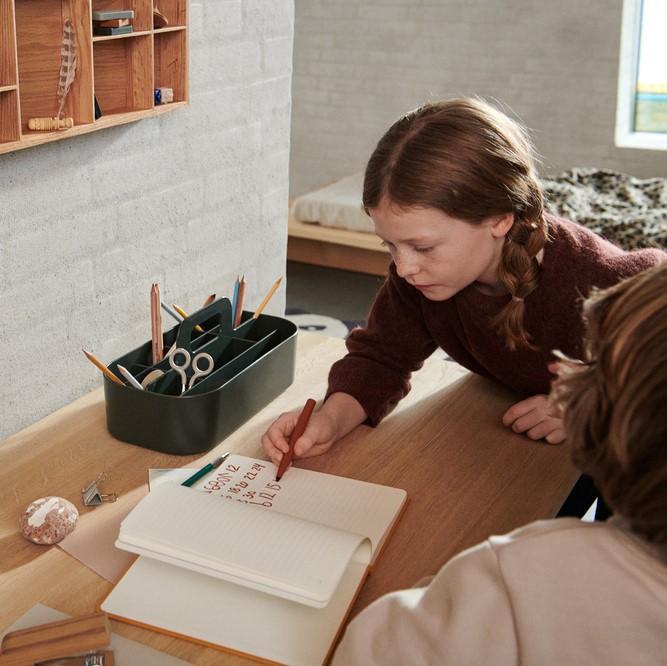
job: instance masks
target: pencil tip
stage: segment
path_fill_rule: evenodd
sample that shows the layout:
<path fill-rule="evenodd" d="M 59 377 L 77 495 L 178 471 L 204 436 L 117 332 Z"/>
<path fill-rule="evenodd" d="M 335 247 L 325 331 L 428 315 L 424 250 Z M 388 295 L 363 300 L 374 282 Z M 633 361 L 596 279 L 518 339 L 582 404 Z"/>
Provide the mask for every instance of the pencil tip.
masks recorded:
<path fill-rule="evenodd" d="M 279 482 L 281 478 L 282 477 L 277 475 L 276 478 L 276 482 Z"/>

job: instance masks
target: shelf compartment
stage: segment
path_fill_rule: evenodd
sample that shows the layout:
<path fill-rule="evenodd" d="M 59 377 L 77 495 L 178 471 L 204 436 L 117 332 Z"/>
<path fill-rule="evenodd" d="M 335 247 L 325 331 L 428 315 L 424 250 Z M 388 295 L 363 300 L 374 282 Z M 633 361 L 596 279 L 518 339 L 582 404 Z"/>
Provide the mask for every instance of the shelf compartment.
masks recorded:
<path fill-rule="evenodd" d="M 20 140 L 20 122 L 18 100 L 18 92 L 14 90 L 0 92 L 0 143 L 16 141 Z"/>
<path fill-rule="evenodd" d="M 75 125 L 93 122 L 92 75 L 91 63 L 92 52 L 89 4 L 62 2 L 51 0 L 16 0 L 16 37 L 18 53 L 18 67 L 21 119 L 21 128 L 28 134 L 28 119 L 32 117 L 52 117 L 57 114 L 58 108 L 57 90 L 60 72 L 61 49 L 64 19 L 71 18 L 76 40 L 78 64 L 75 79 L 68 93 L 63 115 L 74 119 Z"/>
<path fill-rule="evenodd" d="M 130 10 L 134 10 L 134 19 L 132 20 L 133 30 L 137 32 L 152 31 L 152 4 L 151 0 L 93 0 L 92 5 L 93 11 L 107 11 Z"/>
<path fill-rule="evenodd" d="M 158 32 L 154 33 L 154 44 L 155 88 L 169 87 L 173 89 L 175 102 L 187 100 L 187 49 L 187 35 L 185 30 L 176 31 Z"/>
<path fill-rule="evenodd" d="M 168 22 L 167 28 L 177 26 L 186 26 L 186 0 L 155 0 L 154 7 L 167 18 Z"/>
<path fill-rule="evenodd" d="M 149 35 L 128 39 L 105 40 L 93 43 L 93 54 L 95 93 L 103 116 L 108 115 L 148 109 L 153 107 L 152 39 Z"/>
<path fill-rule="evenodd" d="M 0 0 L 0 90 L 17 83 L 17 70 L 14 11 L 12 0 Z"/>

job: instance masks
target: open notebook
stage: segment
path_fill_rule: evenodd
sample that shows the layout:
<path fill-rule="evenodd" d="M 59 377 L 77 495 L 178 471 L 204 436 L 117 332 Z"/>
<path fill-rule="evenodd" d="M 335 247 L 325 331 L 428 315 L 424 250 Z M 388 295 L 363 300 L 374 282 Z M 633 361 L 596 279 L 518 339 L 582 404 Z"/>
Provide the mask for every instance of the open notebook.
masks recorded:
<path fill-rule="evenodd" d="M 178 478 L 157 483 L 122 523 L 116 546 L 141 555 L 102 604 L 102 609 L 115 618 L 184 637 L 263 660 L 288 664 L 320 664 L 326 661 L 370 566 L 374 563 L 399 516 L 407 495 L 402 490 L 291 467 L 278 484 L 275 480 L 275 466 L 265 461 L 231 455 L 223 466 L 191 488 L 181 486 Z"/>

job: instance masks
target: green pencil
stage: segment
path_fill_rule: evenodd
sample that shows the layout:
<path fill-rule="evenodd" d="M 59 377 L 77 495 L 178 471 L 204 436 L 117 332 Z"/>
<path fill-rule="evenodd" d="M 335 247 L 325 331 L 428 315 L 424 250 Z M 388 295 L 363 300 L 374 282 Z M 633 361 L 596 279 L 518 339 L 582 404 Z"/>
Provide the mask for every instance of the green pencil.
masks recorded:
<path fill-rule="evenodd" d="M 230 454 L 227 452 L 220 457 L 213 461 L 214 462 L 209 463 L 182 482 L 182 486 L 190 487 L 200 479 L 214 469 L 220 466 L 224 461 Z"/>

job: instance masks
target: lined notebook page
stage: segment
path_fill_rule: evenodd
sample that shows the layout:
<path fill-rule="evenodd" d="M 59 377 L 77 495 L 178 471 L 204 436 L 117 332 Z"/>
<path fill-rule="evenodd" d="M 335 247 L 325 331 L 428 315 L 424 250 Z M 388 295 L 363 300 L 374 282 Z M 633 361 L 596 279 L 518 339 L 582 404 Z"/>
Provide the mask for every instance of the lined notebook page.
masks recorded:
<path fill-rule="evenodd" d="M 310 666 L 323 663 L 338 632 L 352 600 L 364 577 L 365 566 L 360 563 L 352 563 L 346 572 L 330 604 L 320 610 L 251 590 L 188 570 L 175 571 L 170 565 L 140 557 L 102 604 L 102 610 L 120 618 L 223 647 L 229 650 L 292 666 Z"/>
<path fill-rule="evenodd" d="M 165 484 L 156 488 L 140 502 L 122 523 L 117 545 L 121 548 L 249 587 L 317 606 L 328 603 L 348 564 L 365 539 L 361 536 L 297 518 L 198 492 L 177 484 Z M 366 564 L 371 556 L 367 551 L 365 559 Z"/>
<path fill-rule="evenodd" d="M 302 469 L 292 466 L 287 470 L 279 483 L 275 482 L 276 467 L 270 462 L 233 454 L 216 470 L 192 487 L 198 490 L 250 505 L 260 506 L 278 512 L 338 529 L 366 536 L 371 540 L 373 556 L 378 552 L 389 529 L 397 517 L 406 498 L 404 490 Z M 191 475 L 192 469 L 178 469 L 160 479 L 151 480 L 151 489 L 169 481 L 178 483 Z"/>

